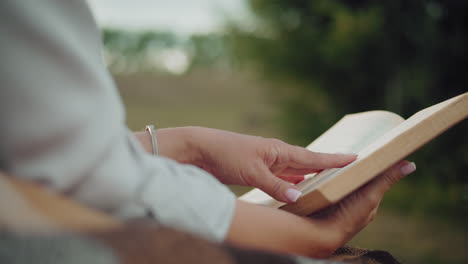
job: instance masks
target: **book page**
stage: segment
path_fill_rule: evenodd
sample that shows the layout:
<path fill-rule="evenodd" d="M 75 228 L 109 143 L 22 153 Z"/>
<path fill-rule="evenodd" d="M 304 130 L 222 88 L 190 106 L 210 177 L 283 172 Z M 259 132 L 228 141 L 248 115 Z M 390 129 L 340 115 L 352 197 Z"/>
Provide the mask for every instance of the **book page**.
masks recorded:
<path fill-rule="evenodd" d="M 363 158 L 370 155 L 376 150 L 390 141 L 397 136 L 408 130 L 412 128 L 422 121 L 431 117 L 432 115 L 451 103 L 450 100 L 435 105 L 422 110 L 418 112 L 387 133 L 361 152 L 359 155 L 363 157 Z"/>
<path fill-rule="evenodd" d="M 388 131 L 404 121 L 403 118 L 393 113 L 385 111 L 370 111 L 361 113 L 347 115 L 340 120 L 333 126 L 309 145 L 308 144 L 307 149 L 317 152 L 336 153 L 357 153 Z"/>
<path fill-rule="evenodd" d="M 347 115 L 309 145 L 308 144 L 307 149 L 317 152 L 334 153 L 340 152 L 343 153 L 357 153 L 368 146 L 374 141 L 405 120 L 403 118 L 393 113 L 385 111 L 370 111 L 361 113 Z M 284 203 L 278 202 L 265 193 L 258 189 L 255 189 L 240 197 L 241 200 L 259 204 L 278 207 Z M 310 185 L 314 183 L 314 178 L 323 175 L 333 173 L 336 169 L 329 169 L 316 174 L 307 175 L 305 180 L 298 184 L 298 188 L 304 191 Z"/>
<path fill-rule="evenodd" d="M 442 110 L 446 108 L 455 101 L 460 99 L 462 97 L 459 96 L 427 108 L 418 112 L 405 121 L 396 126 L 383 135 L 375 139 L 358 152 L 358 160 L 347 166 L 341 169 L 337 169 L 327 170 L 320 173 L 312 180 L 307 183 L 308 184 L 301 189 L 306 193 L 312 191 L 323 183 L 332 178 L 339 173 L 343 172 L 347 169 L 358 164 L 360 160 L 363 160 L 395 139 L 408 131 L 412 130 L 422 122 L 431 118 Z M 439 122 L 444 122 L 444 120 L 439 120 Z M 429 134 L 433 132 L 425 131 Z"/>

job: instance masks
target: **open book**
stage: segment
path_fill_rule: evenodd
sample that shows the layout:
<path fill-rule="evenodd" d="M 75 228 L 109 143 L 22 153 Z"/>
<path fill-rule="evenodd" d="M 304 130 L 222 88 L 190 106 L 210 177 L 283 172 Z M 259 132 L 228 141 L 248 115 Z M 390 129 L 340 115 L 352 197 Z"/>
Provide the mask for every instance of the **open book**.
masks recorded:
<path fill-rule="evenodd" d="M 345 153 L 358 153 L 358 159 L 344 168 L 336 169 L 328 169 L 315 174 L 308 175 L 297 186 L 303 193 L 297 202 L 289 204 L 278 202 L 257 188 L 238 198 L 244 201 L 279 208 L 300 215 L 307 215 L 337 202 L 397 162 L 401 160 L 452 126 L 468 117 L 468 93 L 463 94 L 420 111 L 406 120 L 396 114 L 385 111 L 372 111 L 347 115 L 314 141 L 306 148 L 312 151 L 332 153 L 340 152 Z"/>

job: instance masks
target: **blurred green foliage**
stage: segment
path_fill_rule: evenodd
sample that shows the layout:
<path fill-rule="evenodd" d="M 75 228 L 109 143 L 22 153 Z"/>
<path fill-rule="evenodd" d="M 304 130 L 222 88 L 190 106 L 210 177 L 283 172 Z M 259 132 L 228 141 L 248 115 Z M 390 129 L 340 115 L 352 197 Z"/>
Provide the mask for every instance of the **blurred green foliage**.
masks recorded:
<path fill-rule="evenodd" d="M 156 32 L 150 31 L 128 31 L 108 28 L 103 30 L 103 38 L 105 57 L 108 66 L 110 70 L 116 73 L 121 72 L 127 73 L 132 72 L 165 72 L 166 70 L 163 64 L 165 59 L 163 55 L 169 52 L 177 51 L 187 57 L 188 66 L 187 70 L 199 67 L 211 67 L 224 68 L 229 67 L 229 62 L 225 42 L 225 37 L 220 34 L 197 34 L 189 36 L 181 36 L 169 31 Z"/>
<path fill-rule="evenodd" d="M 272 93 L 281 104 L 283 111 L 282 125 L 290 141 L 304 145 L 323 132 L 345 114 L 376 109 L 383 109 L 395 112 L 406 118 L 423 108 L 467 91 L 468 37 L 468 2 L 455 0 L 439 1 L 416 0 L 412 1 L 398 0 L 386 1 L 346 0 L 300 0 L 292 1 L 270 0 L 249 0 L 249 5 L 256 19 L 255 27 L 247 27 L 233 23 L 229 25 L 229 39 L 233 54 L 242 67 L 249 66 L 264 73 L 267 78 L 277 83 Z M 416 195 L 428 200 L 412 204 L 436 213 L 440 208 L 451 209 L 457 214 L 468 215 L 468 123 L 464 121 L 408 158 L 419 164 L 418 173 L 409 177 L 410 187 L 395 194 L 391 200 L 403 207 L 413 206 L 407 200 Z"/>
<path fill-rule="evenodd" d="M 139 71 L 152 70 L 155 65 L 152 65 L 148 58 L 152 56 L 150 53 L 154 50 L 160 51 L 166 49 L 171 48 L 179 44 L 180 40 L 173 34 L 169 32 L 139 32 L 127 31 L 116 29 L 106 29 L 102 31 L 105 55 L 108 66 L 112 71 L 119 72 L 135 72 Z"/>
<path fill-rule="evenodd" d="M 103 36 L 105 47 L 104 54 L 111 71 L 118 73 L 116 80 L 127 108 L 129 127 L 140 129 L 151 120 L 162 126 L 203 125 L 267 136 L 281 136 L 272 119 L 279 109 L 282 113 L 279 121 L 288 142 L 305 145 L 327 129 L 345 114 L 376 109 L 386 109 L 397 113 L 406 118 L 421 109 L 468 90 L 465 67 L 468 61 L 468 21 L 465 15 L 468 10 L 468 3 L 464 0 L 432 1 L 296 0 L 292 1 L 264 0 L 249 0 L 249 5 L 255 17 L 255 23 L 249 25 L 229 23 L 226 32 L 188 36 L 182 36 L 169 32 L 138 32 L 115 29 L 104 29 Z M 465 263 L 468 207 L 468 122 L 464 121 L 407 158 L 419 164 L 417 172 L 396 185 L 387 194 L 377 219 L 353 240 L 353 245 L 389 250 L 406 263 Z M 175 49 L 188 57 L 188 66 L 181 76 L 172 76 L 163 63 Z M 258 82 L 257 72 L 263 73 L 267 82 Z M 275 100 L 274 107 L 265 98 L 268 94 Z M 240 193 L 246 190 L 235 187 Z"/>
<path fill-rule="evenodd" d="M 395 112 L 406 118 L 419 110 L 468 90 L 465 67 L 468 62 L 468 2 L 460 0 L 435 1 L 419 0 L 410 1 L 320 0 L 281 1 L 277 0 L 249 0 L 249 5 L 255 18 L 253 27 L 232 23 L 228 25 L 225 33 L 182 36 L 169 32 L 134 32 L 112 29 L 104 30 L 105 57 L 111 70 L 115 72 L 141 72 L 147 71 L 170 72 L 164 63 L 168 54 L 173 56 L 175 50 L 187 57 L 187 68 L 177 72 L 179 74 L 196 68 L 213 67 L 231 69 L 232 65 L 262 73 L 273 84 L 271 94 L 279 106 L 282 114 L 280 121 L 287 141 L 301 145 L 305 145 L 322 133 L 346 113 L 383 109 Z M 422 148 L 409 158 L 419 164 L 417 173 L 408 178 L 405 186 L 391 191 L 389 198 L 391 204 L 408 211 L 421 210 L 438 213 L 442 209 L 468 216 L 468 125 L 465 121 Z M 419 202 L 408 203 L 408 198 L 417 193 Z"/>

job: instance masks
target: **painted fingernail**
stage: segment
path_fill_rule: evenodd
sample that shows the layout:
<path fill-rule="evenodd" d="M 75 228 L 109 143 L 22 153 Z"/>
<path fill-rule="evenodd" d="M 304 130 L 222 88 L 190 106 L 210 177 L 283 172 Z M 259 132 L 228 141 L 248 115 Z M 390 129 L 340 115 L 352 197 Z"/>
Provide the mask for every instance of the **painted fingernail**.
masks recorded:
<path fill-rule="evenodd" d="M 414 162 L 412 162 L 410 163 L 405 165 L 400 168 L 400 172 L 404 175 L 407 175 L 415 171 L 416 170 L 416 166 Z"/>
<path fill-rule="evenodd" d="M 286 191 L 285 195 L 289 201 L 294 202 L 296 202 L 299 197 L 301 196 L 302 192 L 299 191 L 295 189 L 291 188 L 290 188 Z"/>

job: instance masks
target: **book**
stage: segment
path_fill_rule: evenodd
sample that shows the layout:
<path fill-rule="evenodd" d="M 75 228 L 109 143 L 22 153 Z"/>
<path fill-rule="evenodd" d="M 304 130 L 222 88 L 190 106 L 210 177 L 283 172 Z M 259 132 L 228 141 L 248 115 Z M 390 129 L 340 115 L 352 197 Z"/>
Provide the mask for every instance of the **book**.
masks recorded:
<path fill-rule="evenodd" d="M 464 120 L 468 115 L 468 92 L 422 110 L 405 120 L 397 114 L 386 111 L 372 111 L 347 115 L 340 120 L 323 134 L 305 148 L 315 152 L 338 153 L 354 153 L 358 155 L 357 160 L 342 168 L 327 169 L 315 174 L 306 175 L 304 180 L 296 185 L 303 193 L 296 202 L 287 204 L 277 201 L 259 189 L 254 189 L 238 198 L 243 201 L 282 209 L 298 215 L 305 216 L 338 202 L 345 197 L 381 173 L 454 125 Z"/>

